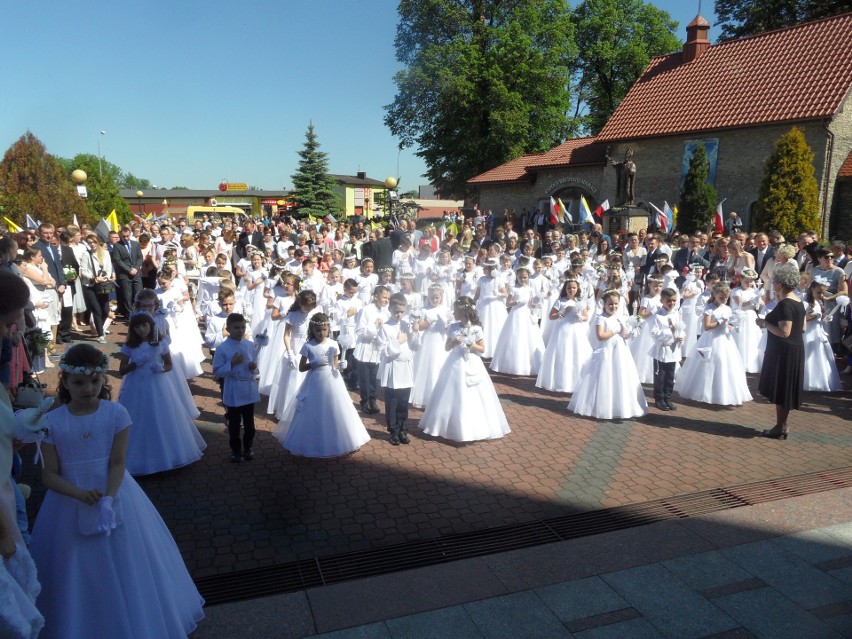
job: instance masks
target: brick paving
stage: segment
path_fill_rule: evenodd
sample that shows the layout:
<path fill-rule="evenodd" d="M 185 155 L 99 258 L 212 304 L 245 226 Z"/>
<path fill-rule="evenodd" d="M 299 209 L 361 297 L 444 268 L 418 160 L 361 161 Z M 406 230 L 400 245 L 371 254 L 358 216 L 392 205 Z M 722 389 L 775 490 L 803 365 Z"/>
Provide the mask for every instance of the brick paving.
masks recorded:
<path fill-rule="evenodd" d="M 421 412 L 413 410 L 410 446 L 390 447 L 381 416 L 363 416 L 372 440 L 357 452 L 338 460 L 295 459 L 270 435 L 275 423 L 265 415 L 265 399 L 257 408 L 256 460 L 232 465 L 216 384 L 209 374 L 189 382 L 202 414 L 198 424 L 208 445 L 204 458 L 188 468 L 138 479 L 172 531 L 193 576 L 197 578 L 355 550 L 371 548 L 644 501 L 708 489 L 852 465 L 851 377 L 844 376 L 845 392 L 834 394 L 807 393 L 803 410 L 791 414 L 791 437 L 787 442 L 756 438 L 757 430 L 774 424 L 774 407 L 759 398 L 737 409 L 684 402 L 674 414 L 652 411 L 643 418 L 626 421 L 602 421 L 577 417 L 567 411 L 568 396 L 535 389 L 533 379 L 491 374 L 513 432 L 501 440 L 461 445 L 424 436 L 415 426 Z M 30 465 L 25 479 L 35 488 L 29 506 L 33 517 L 44 493 L 36 472 Z M 114 326 L 107 349 L 114 352 L 125 334 L 123 325 Z M 57 374 L 52 370 L 42 380 L 54 387 Z M 749 386 L 756 397 L 756 376 L 749 376 Z M 114 377 L 115 395 L 121 381 Z"/>

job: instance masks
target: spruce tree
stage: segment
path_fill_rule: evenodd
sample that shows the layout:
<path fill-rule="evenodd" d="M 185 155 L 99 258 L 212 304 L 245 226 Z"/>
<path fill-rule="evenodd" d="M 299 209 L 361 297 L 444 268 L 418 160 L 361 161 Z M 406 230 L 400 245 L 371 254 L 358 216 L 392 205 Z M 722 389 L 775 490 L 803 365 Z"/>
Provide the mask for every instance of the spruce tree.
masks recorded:
<path fill-rule="evenodd" d="M 707 182 L 709 175 L 709 166 L 705 146 L 698 145 L 691 158 L 680 195 L 679 204 L 678 227 L 681 232 L 691 234 L 699 230 L 705 231 L 710 227 L 716 202 L 716 189 Z"/>
<path fill-rule="evenodd" d="M 21 226 L 25 223 L 27 213 L 35 220 L 56 225 L 65 225 L 72 221 L 75 214 L 80 222 L 89 221 L 85 202 L 78 194 L 74 185 L 61 163 L 47 152 L 42 142 L 28 131 L 7 150 L 0 164 L 0 202 L 2 214 Z"/>
<path fill-rule="evenodd" d="M 794 127 L 776 142 L 773 152 L 767 160 L 755 210 L 755 229 L 767 231 L 775 228 L 788 238 L 794 238 L 804 231 L 820 229 L 819 199 L 819 186 L 815 177 L 815 171 L 813 163 L 814 154 L 807 143 L 801 129 Z"/>
<path fill-rule="evenodd" d="M 327 154 L 319 150 L 320 146 L 315 133 L 313 124 L 309 122 L 304 148 L 298 152 L 300 159 L 297 171 L 292 177 L 294 189 L 294 198 L 298 206 L 298 212 L 299 216 L 323 217 L 330 214 L 338 214 L 341 209 L 339 197 L 335 189 L 336 181 L 327 171 Z"/>

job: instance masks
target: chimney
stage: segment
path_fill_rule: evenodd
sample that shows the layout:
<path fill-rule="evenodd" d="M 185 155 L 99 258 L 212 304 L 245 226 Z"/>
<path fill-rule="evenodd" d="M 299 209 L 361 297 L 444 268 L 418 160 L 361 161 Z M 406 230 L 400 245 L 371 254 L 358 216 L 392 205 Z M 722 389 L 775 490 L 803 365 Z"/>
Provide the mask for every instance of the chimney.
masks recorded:
<path fill-rule="evenodd" d="M 359 171 L 356 173 L 356 177 L 363 180 L 366 179 L 367 175 L 365 171 Z"/>
<path fill-rule="evenodd" d="M 682 61 L 686 63 L 690 62 L 700 57 L 710 46 L 710 42 L 708 38 L 708 33 L 711 25 L 703 16 L 699 15 L 686 27 L 687 33 L 687 39 L 684 45 L 683 50 Z"/>

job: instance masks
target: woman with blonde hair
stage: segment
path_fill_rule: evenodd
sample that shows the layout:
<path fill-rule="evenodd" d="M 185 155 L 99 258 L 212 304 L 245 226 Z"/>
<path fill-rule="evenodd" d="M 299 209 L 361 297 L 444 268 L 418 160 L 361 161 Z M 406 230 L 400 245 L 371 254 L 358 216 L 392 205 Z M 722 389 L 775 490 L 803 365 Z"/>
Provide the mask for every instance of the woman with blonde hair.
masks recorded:
<path fill-rule="evenodd" d="M 734 278 L 738 281 L 742 273 L 745 268 L 754 269 L 755 265 L 754 257 L 744 249 L 741 243 L 737 240 L 731 240 L 728 244 L 729 256 L 726 264 L 728 277 Z"/>
<path fill-rule="evenodd" d="M 88 248 L 87 254 L 80 259 L 80 278 L 83 288 L 84 299 L 92 317 L 92 321 L 99 343 L 105 343 L 105 336 L 109 315 L 109 304 L 110 294 L 114 286 L 115 275 L 113 271 L 111 258 L 105 245 L 96 234 L 92 233 L 86 237 L 85 242 Z"/>

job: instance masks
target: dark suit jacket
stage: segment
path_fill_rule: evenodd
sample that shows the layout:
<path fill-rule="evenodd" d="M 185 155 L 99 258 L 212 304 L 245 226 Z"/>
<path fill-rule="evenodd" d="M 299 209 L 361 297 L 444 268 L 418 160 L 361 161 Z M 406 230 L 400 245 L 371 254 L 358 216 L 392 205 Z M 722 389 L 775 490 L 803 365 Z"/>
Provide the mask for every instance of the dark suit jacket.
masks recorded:
<path fill-rule="evenodd" d="M 61 247 L 56 247 L 60 252 L 60 256 L 55 258 L 53 248 L 42 240 L 38 240 L 35 245 L 41 252 L 47 265 L 49 273 L 56 283 L 56 287 L 62 286 L 66 285 L 66 280 L 64 274 L 61 256 Z"/>
<path fill-rule="evenodd" d="M 386 237 L 382 237 L 373 242 L 373 258 L 376 269 L 383 267 L 388 267 L 393 266 L 393 247 L 390 239 Z"/>
<path fill-rule="evenodd" d="M 130 270 L 134 268 L 137 270 L 136 277 L 141 277 L 139 272 L 143 262 L 143 258 L 141 250 L 137 242 L 130 240 L 130 250 L 120 242 L 114 245 L 111 254 L 113 268 L 117 277 L 129 278 L 133 279 L 130 274 Z"/>
<path fill-rule="evenodd" d="M 256 230 L 250 234 L 246 232 L 241 233 L 237 241 L 237 253 L 241 258 L 246 256 L 246 249 L 248 245 L 252 245 L 258 248 L 264 248 L 263 237 L 263 233 Z M 295 240 L 293 244 L 298 244 Z"/>
<path fill-rule="evenodd" d="M 757 263 L 759 262 L 758 255 L 759 252 L 757 248 L 749 249 L 748 251 L 755 259 L 755 269 L 759 276 L 766 265 L 774 256 L 774 246 L 767 246 L 767 247 L 764 259 L 762 263 Z"/>

